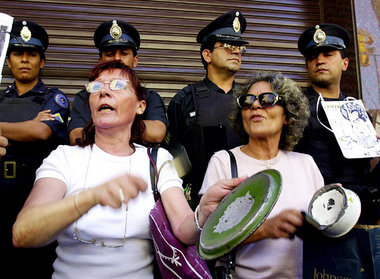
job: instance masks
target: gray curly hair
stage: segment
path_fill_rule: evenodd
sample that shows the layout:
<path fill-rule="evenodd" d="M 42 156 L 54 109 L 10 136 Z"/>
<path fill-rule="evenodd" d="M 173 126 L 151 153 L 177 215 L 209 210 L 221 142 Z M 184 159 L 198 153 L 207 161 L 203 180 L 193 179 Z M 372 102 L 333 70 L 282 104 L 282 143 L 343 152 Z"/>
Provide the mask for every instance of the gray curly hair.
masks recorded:
<path fill-rule="evenodd" d="M 302 137 L 310 115 L 309 104 L 307 99 L 301 90 L 293 80 L 285 77 L 280 73 L 259 71 L 255 73 L 246 83 L 240 85 L 235 89 L 234 94 L 236 99 L 245 94 L 247 94 L 251 86 L 255 83 L 262 81 L 270 83 L 273 90 L 275 92 L 279 95 L 281 101 L 279 103 L 284 109 L 288 124 L 283 127 L 279 145 L 279 148 L 283 150 L 291 151 Z M 248 135 L 244 129 L 242 117 L 241 109 L 235 101 L 233 112 L 230 116 L 230 120 L 235 131 L 244 139 L 248 140 Z"/>

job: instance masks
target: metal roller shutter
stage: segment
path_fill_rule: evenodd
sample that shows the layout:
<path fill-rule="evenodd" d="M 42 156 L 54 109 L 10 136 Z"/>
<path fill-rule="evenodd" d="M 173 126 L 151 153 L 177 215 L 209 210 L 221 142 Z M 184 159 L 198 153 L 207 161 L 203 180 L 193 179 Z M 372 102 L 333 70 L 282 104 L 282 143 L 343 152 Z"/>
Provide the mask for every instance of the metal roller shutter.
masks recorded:
<path fill-rule="evenodd" d="M 304 60 L 297 50 L 297 40 L 300 33 L 307 27 L 320 22 L 319 0 L 219 1 L 172 1 L 150 0 L 125 1 L 115 0 L 108 1 L 92 0 L 86 2 L 61 0 L 29 1 L 2 0 L 2 12 L 12 15 L 17 19 L 27 19 L 37 22 L 46 28 L 50 38 L 50 44 L 46 54 L 47 62 L 43 71 L 43 79 L 48 86 L 56 86 L 66 93 L 71 100 L 76 92 L 80 90 L 86 82 L 89 71 L 98 62 L 98 53 L 93 43 L 93 34 L 96 28 L 101 22 L 113 19 L 120 19 L 131 23 L 139 30 L 142 40 L 137 71 L 146 86 L 158 91 L 167 104 L 177 91 L 189 83 L 199 80 L 205 75 L 199 52 L 200 47 L 195 40 L 197 32 L 214 18 L 231 9 L 238 9 L 245 15 L 248 25 L 243 37 L 250 42 L 247 53 L 243 60 L 242 68 L 237 76 L 238 80 L 242 80 L 255 70 L 269 70 L 280 71 L 299 82 L 302 87 L 308 85 L 304 65 Z M 2 88 L 13 81 L 9 70 L 5 65 L 3 73 Z"/>

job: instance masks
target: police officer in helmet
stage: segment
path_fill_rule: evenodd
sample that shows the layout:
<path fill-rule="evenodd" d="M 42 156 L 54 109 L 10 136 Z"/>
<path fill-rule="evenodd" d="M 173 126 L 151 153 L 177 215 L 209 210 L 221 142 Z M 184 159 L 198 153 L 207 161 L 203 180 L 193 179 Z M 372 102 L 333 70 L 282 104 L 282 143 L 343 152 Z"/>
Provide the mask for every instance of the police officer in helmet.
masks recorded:
<path fill-rule="evenodd" d="M 370 176 L 370 158 L 348 159 L 344 157 L 333 133 L 324 127 L 329 127 L 328 120 L 322 106 L 318 101 L 320 94 L 326 102 L 333 101 L 343 101 L 347 96 L 341 89 L 341 79 L 344 72 L 348 69 L 349 63 L 349 59 L 347 56 L 347 49 L 350 44 L 350 36 L 346 29 L 339 25 L 328 23 L 323 23 L 311 27 L 304 31 L 299 38 L 298 43 L 298 48 L 300 52 L 305 58 L 306 66 L 311 85 L 310 87 L 306 89 L 305 94 L 309 101 L 311 114 L 308 125 L 305 130 L 303 137 L 295 148 L 295 151 L 311 155 L 318 166 L 324 178 L 325 184 L 336 183 L 340 183 L 345 187 L 352 190 L 357 193 L 362 200 L 363 207 L 361 216 L 358 222 L 369 224 L 374 222 L 380 216 L 374 216 L 375 210 L 368 207 L 369 202 L 363 202 L 369 194 L 369 190 L 371 185 Z"/>
<path fill-rule="evenodd" d="M 114 19 L 100 24 L 97 28 L 94 34 L 94 42 L 96 47 L 99 51 L 99 61 L 104 62 L 114 60 L 119 60 L 131 68 L 137 67 L 139 57 L 137 52 L 140 47 L 140 36 L 138 30 L 130 24 L 124 21 Z M 144 141 L 148 144 L 159 144 L 163 139 L 166 133 L 167 121 L 164 104 L 159 94 L 155 91 L 145 88 L 144 89 L 147 95 L 146 109 L 142 115 L 146 128 L 143 137 Z M 81 138 L 83 127 L 88 123 L 91 118 L 91 114 L 88 102 L 88 94 L 84 88 L 76 94 L 72 107 L 71 120 L 68 127 L 69 131 L 70 141 L 72 145 L 76 144 L 76 139 Z"/>
<path fill-rule="evenodd" d="M 192 207 L 196 206 L 198 202 L 198 193 L 202 183 L 209 159 L 213 153 L 222 149 L 229 149 L 242 144 L 240 137 L 234 132 L 229 122 L 229 115 L 232 111 L 233 97 L 232 93 L 235 86 L 234 76 L 240 69 L 243 55 L 246 49 L 247 41 L 243 40 L 242 35 L 246 28 L 246 19 L 240 11 L 234 10 L 221 15 L 211 22 L 200 31 L 197 36 L 197 42 L 201 45 L 200 52 L 203 65 L 206 71 L 206 77 L 201 81 L 187 86 L 178 92 L 171 101 L 168 108 L 169 130 L 169 147 L 175 151 L 179 145 L 183 145 L 187 151 L 192 167 L 191 172 L 184 177 L 184 185 L 186 193 Z"/>
<path fill-rule="evenodd" d="M 11 231 L 12 226 L 34 183 L 36 169 L 41 165 L 43 159 L 60 144 L 68 143 L 67 121 L 69 114 L 69 103 L 64 93 L 56 88 L 47 88 L 40 78 L 40 73 L 46 62 L 45 53 L 49 43 L 48 35 L 44 28 L 33 22 L 26 20 L 20 20 L 13 23 L 6 60 L 14 78 L 14 83 L 0 93 L 0 128 L 2 135 L 8 139 L 9 143 L 5 154 L 0 160 L 0 211 L 2 223 L 1 236 L 3 241 L 2 250 L 2 258 L 3 274 L 9 274 L 14 278 L 51 278 L 51 265 L 55 257 L 54 244 L 46 248 L 26 249 L 15 249 L 12 245 Z"/>

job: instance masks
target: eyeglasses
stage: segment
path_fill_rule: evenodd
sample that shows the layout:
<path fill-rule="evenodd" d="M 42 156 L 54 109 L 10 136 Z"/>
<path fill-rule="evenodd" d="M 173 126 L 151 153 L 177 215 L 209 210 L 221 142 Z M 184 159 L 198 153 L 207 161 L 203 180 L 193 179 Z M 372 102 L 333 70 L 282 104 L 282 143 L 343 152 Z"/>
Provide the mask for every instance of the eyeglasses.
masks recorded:
<path fill-rule="evenodd" d="M 238 106 L 242 109 L 247 109 L 251 108 L 253 103 L 257 99 L 259 103 L 262 108 L 266 108 L 274 106 L 277 102 L 281 100 L 277 93 L 271 92 L 263 92 L 258 95 L 248 94 L 243 95 L 238 98 L 237 97 L 237 102 Z"/>
<path fill-rule="evenodd" d="M 227 43 L 223 43 L 222 45 L 214 47 L 214 49 L 217 48 L 219 48 L 223 47 L 227 50 L 234 51 L 236 47 L 237 48 L 238 48 L 241 54 L 247 53 L 246 52 L 246 47 L 244 46 L 240 46 L 232 45 Z"/>
<path fill-rule="evenodd" d="M 123 237 L 119 239 L 115 239 L 101 240 L 97 239 L 87 240 L 81 237 L 80 234 L 77 223 L 78 223 L 79 218 L 75 223 L 73 237 L 74 239 L 86 244 L 93 244 L 98 247 L 117 248 L 123 247 L 126 241 L 126 237 L 127 221 L 128 212 L 126 210 L 125 215 L 126 215 L 125 220 L 124 232 Z"/>
<path fill-rule="evenodd" d="M 95 93 L 100 92 L 105 84 L 109 84 L 109 86 L 112 91 L 116 91 L 123 90 L 127 87 L 129 80 L 123 79 L 113 79 L 113 80 L 105 82 L 97 81 L 92 81 L 87 84 L 86 83 L 86 88 L 87 92 L 91 93 Z"/>

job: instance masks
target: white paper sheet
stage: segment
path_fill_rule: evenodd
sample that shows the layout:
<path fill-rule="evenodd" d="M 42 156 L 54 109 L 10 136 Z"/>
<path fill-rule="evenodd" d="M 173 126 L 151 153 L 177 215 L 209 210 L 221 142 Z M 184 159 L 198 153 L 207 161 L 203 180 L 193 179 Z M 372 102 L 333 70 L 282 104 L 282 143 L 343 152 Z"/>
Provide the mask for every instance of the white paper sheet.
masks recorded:
<path fill-rule="evenodd" d="M 10 30 L 11 32 L 13 21 L 13 17 L 3 13 L 0 13 L 0 64 L 0 85 L 1 83 L 2 75 L 2 71 L 4 64 L 8 47 L 10 35 L 9 34 Z"/>
<path fill-rule="evenodd" d="M 322 101 L 322 105 L 332 129 L 344 156 L 349 159 L 355 158 L 380 157 L 380 140 L 377 139 L 375 130 L 370 120 L 361 100 L 351 100 L 337 101 Z"/>

